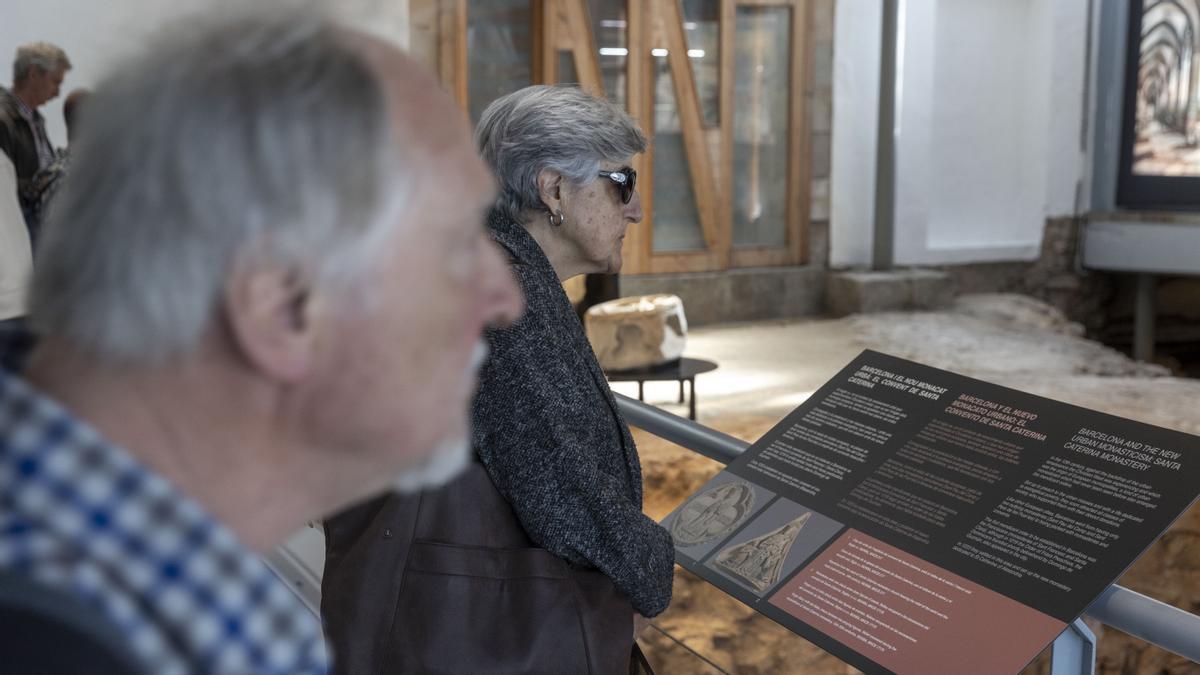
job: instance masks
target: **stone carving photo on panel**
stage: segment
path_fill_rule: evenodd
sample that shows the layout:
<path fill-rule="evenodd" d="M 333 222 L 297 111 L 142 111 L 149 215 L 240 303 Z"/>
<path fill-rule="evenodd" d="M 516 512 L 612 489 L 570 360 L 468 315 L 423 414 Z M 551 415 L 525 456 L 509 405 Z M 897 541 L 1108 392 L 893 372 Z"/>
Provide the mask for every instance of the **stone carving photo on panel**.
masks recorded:
<path fill-rule="evenodd" d="M 677 546 L 692 546 L 704 544 L 729 534 L 752 512 L 756 494 L 749 484 L 743 481 L 736 481 L 714 487 L 695 495 L 681 507 L 671 527 L 671 533 Z"/>
<path fill-rule="evenodd" d="M 812 512 L 806 512 L 777 529 L 743 543 L 732 546 L 722 551 L 716 556 L 715 565 L 738 580 L 748 584 L 760 593 L 768 589 L 778 582 L 782 565 L 798 535 L 812 516 Z"/>

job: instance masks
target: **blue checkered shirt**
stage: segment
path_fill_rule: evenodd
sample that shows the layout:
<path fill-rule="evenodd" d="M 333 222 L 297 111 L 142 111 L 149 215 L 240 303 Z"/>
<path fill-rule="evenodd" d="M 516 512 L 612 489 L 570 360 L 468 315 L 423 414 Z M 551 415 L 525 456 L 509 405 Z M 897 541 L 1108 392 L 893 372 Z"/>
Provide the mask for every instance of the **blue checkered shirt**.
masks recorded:
<path fill-rule="evenodd" d="M 0 569 L 70 593 L 96 608 L 120 629 L 147 672 L 162 674 L 207 673 L 327 673 L 328 658 L 319 622 L 255 554 L 238 541 L 234 534 L 164 479 L 20 379 L 0 369 Z"/>

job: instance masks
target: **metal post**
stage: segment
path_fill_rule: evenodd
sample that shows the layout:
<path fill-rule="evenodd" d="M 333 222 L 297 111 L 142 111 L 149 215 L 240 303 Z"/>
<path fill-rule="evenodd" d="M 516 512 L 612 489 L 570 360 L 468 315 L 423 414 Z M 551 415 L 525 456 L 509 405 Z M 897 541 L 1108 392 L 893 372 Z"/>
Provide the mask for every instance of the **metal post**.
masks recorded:
<path fill-rule="evenodd" d="M 1092 179 L 1090 212 L 1109 212 L 1115 209 L 1119 165 L 1126 50 L 1130 10 L 1128 0 L 1099 0 L 1095 24 L 1095 67 L 1089 75 L 1095 86 L 1095 116 L 1091 123 L 1092 139 Z"/>
<path fill-rule="evenodd" d="M 1153 274 L 1143 273 L 1137 275 L 1137 282 L 1133 355 L 1136 360 L 1145 362 L 1151 360 L 1154 355 L 1156 308 L 1156 279 Z"/>
<path fill-rule="evenodd" d="M 888 270 L 894 265 L 895 169 L 896 68 L 898 36 L 898 0 L 884 0 L 882 10 L 882 25 L 875 189 L 875 201 L 872 268 L 876 270 Z"/>
<path fill-rule="evenodd" d="M 1096 645 L 1096 637 L 1082 620 L 1077 619 L 1053 642 L 1051 665 L 1051 675 L 1092 675 L 1095 671 Z"/>

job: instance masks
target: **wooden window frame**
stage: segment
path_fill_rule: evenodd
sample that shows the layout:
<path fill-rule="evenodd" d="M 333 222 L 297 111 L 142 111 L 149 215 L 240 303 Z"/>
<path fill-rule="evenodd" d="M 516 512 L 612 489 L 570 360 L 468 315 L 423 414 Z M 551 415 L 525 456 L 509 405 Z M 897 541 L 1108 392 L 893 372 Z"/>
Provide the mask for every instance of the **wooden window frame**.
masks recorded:
<path fill-rule="evenodd" d="M 732 178 L 733 142 L 732 74 L 734 70 L 732 36 L 736 29 L 736 7 L 785 7 L 790 9 L 791 23 L 790 32 L 788 162 L 786 220 L 786 238 L 783 247 L 756 247 L 732 248 L 730 264 L 733 268 L 771 266 L 798 265 L 807 262 L 811 196 L 811 173 L 810 130 L 807 117 L 809 59 L 811 40 L 807 30 L 812 24 L 810 12 L 812 3 L 807 0 L 723 0 L 722 31 L 730 34 L 728 51 L 722 44 L 722 104 L 722 121 L 731 121 L 724 127 L 725 139 L 723 158 L 727 180 L 723 186 L 727 201 L 726 221 L 732 229 L 732 208 L 733 182 Z"/>
<path fill-rule="evenodd" d="M 798 265 L 807 263 L 811 175 L 810 134 L 807 110 L 811 41 L 808 32 L 811 22 L 811 0 L 720 0 L 719 126 L 705 126 L 693 71 L 688 56 L 681 0 L 626 0 L 626 60 L 627 109 L 649 133 L 653 129 L 654 87 L 652 47 L 661 39 L 669 49 L 667 58 L 683 134 L 684 147 L 705 248 L 692 251 L 657 252 L 653 250 L 654 204 L 653 137 L 646 152 L 634 159 L 644 211 L 643 222 L 630 227 L 624 244 L 624 274 L 651 274 L 720 271 L 733 268 Z M 733 82 L 737 7 L 785 7 L 791 9 L 790 41 L 786 229 L 785 244 L 778 247 L 734 247 L 732 234 L 734 117 Z M 531 0 L 533 23 L 531 64 L 534 83 L 559 82 L 558 58 L 561 51 L 571 52 L 581 86 L 604 95 L 604 86 L 587 0 Z M 437 60 L 439 77 L 465 109 L 468 101 L 467 4 L 466 0 L 412 0 L 417 5 L 437 4 L 438 43 Z"/>

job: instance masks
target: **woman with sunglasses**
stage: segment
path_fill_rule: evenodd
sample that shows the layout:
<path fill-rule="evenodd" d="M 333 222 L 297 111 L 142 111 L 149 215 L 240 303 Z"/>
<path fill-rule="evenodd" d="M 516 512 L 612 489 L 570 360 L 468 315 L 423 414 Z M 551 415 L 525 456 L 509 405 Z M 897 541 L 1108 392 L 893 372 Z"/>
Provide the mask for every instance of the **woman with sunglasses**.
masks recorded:
<path fill-rule="evenodd" d="M 335 652 L 347 672 L 473 672 L 626 673 L 649 669 L 635 643 L 635 630 L 666 608 L 671 598 L 674 553 L 670 534 L 642 512 L 642 475 L 636 447 L 561 282 L 579 274 L 620 271 L 622 243 L 627 227 L 643 218 L 631 158 L 645 149 L 645 139 L 633 120 L 617 106 L 572 87 L 532 86 L 495 100 L 483 113 L 475 134 L 479 150 L 496 175 L 500 193 L 487 225 L 495 241 L 506 250 L 526 298 L 526 312 L 514 326 L 487 334 L 490 356 L 482 368 L 473 411 L 473 441 L 477 459 L 460 479 L 441 490 L 377 500 L 328 522 L 323 611 Z"/>

